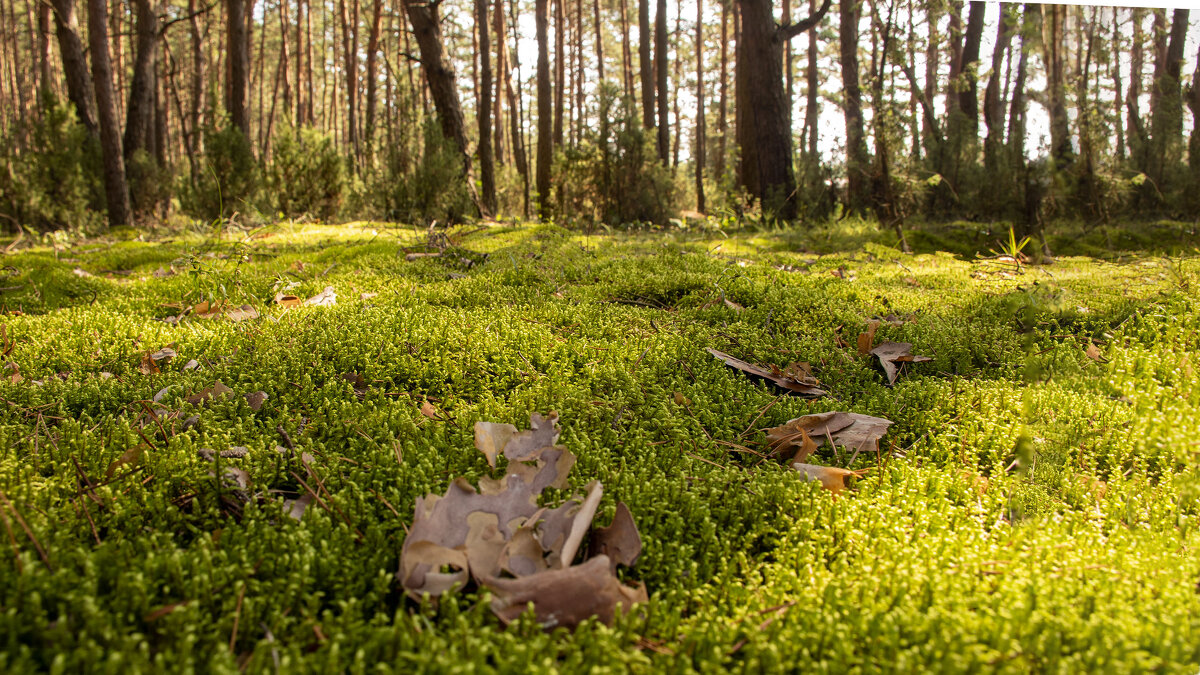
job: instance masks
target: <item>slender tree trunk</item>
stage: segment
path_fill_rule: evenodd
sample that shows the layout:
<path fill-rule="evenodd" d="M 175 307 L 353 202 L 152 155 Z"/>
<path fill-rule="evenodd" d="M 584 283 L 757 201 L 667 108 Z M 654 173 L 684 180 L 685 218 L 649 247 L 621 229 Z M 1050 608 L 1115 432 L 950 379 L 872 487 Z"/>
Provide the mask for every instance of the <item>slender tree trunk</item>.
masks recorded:
<path fill-rule="evenodd" d="M 1050 116 L 1051 148 L 1051 156 L 1056 170 L 1061 171 L 1070 166 L 1074 159 L 1069 130 L 1069 124 L 1065 96 L 1065 67 L 1064 40 L 1066 7 L 1061 5 L 1046 5 L 1042 7 L 1043 15 L 1043 46 L 1047 75 L 1047 93 Z"/>
<path fill-rule="evenodd" d="M 655 126 L 655 90 L 654 63 L 652 59 L 649 5 L 650 0 L 638 0 L 639 40 L 639 59 L 642 99 L 642 108 L 643 128 L 652 130 Z"/>
<path fill-rule="evenodd" d="M 304 20 L 304 69 L 305 107 L 304 118 L 307 125 L 316 127 L 316 122 L 314 105 L 315 101 L 315 75 L 313 67 L 313 41 L 311 0 L 303 0 L 306 8 Z"/>
<path fill-rule="evenodd" d="M 600 5 L 600 0 L 593 0 L 592 8 L 593 12 L 594 36 L 594 46 L 596 54 L 597 72 L 598 82 L 604 82 L 605 78 L 604 49 Z"/>
<path fill-rule="evenodd" d="M 860 212 L 866 207 L 869 182 L 867 173 L 869 162 L 865 139 L 861 89 L 859 83 L 858 48 L 860 10 L 858 0 L 851 0 L 839 3 L 840 22 L 839 27 L 839 39 L 843 87 L 843 109 L 846 132 L 847 209 Z"/>
<path fill-rule="evenodd" d="M 383 8 L 383 0 L 374 0 L 373 4 L 366 59 L 366 90 L 365 131 L 365 157 L 368 168 L 374 163 L 374 150 L 376 131 L 376 119 L 378 80 L 378 57 Z"/>
<path fill-rule="evenodd" d="M 495 89 L 493 105 L 493 147 L 496 163 L 501 166 L 506 165 L 507 155 L 504 139 L 505 120 L 503 107 L 509 74 L 507 39 L 507 29 L 505 23 L 505 12 L 503 6 L 503 0 L 495 0 L 493 11 L 493 29 L 496 45 L 496 65 L 495 69 L 498 79 Z"/>
<path fill-rule="evenodd" d="M 538 48 L 537 65 L 537 100 L 538 114 L 536 188 L 538 196 L 539 216 L 544 220 L 550 217 L 550 172 L 553 153 L 552 117 L 550 73 L 548 50 L 548 0 L 535 0 L 536 39 Z"/>
<path fill-rule="evenodd" d="M 92 69 L 92 79 L 94 84 L 104 171 L 104 181 L 109 225 L 114 226 L 132 225 L 129 193 L 127 188 L 116 103 L 113 87 L 112 67 L 108 49 L 107 28 L 107 4 L 105 0 L 89 0 L 88 22 Z"/>
<path fill-rule="evenodd" d="M 949 10 L 948 39 L 947 45 L 949 56 L 949 69 L 946 92 L 946 115 L 948 120 L 958 112 L 961 100 L 958 84 L 962 74 L 963 33 L 962 14 L 962 0 L 949 0 L 948 6 Z"/>
<path fill-rule="evenodd" d="M 92 80 L 88 68 L 80 35 L 75 0 L 53 0 L 57 38 L 59 45 L 67 87 L 68 96 L 74 106 L 78 120 L 93 137 L 99 137 L 99 131 L 94 110 Z"/>
<path fill-rule="evenodd" d="M 492 73 L 490 57 L 491 48 L 488 27 L 488 0 L 475 0 L 476 22 L 479 43 L 480 75 L 480 97 L 477 117 L 479 134 L 478 150 L 482 190 L 482 203 L 485 217 L 494 214 L 496 210 L 496 191 L 492 145 L 491 113 L 492 97 Z M 504 36 L 498 36 L 498 40 L 502 41 Z"/>
<path fill-rule="evenodd" d="M 1187 96 L 1188 105 L 1192 115 L 1193 124 L 1188 146 L 1188 160 L 1193 180 L 1193 185 L 1200 184 L 1200 50 L 1198 50 L 1195 69 Z M 1192 194 L 1191 199 L 1194 206 L 1200 203 L 1200 195 Z"/>
<path fill-rule="evenodd" d="M 287 0 L 279 0 L 278 7 L 278 15 L 280 30 L 280 54 L 278 67 L 280 72 L 279 80 L 282 87 L 282 96 L 283 108 L 289 119 L 293 119 L 294 109 L 290 73 L 290 58 L 288 14 L 286 10 Z M 271 107 L 274 112 L 274 100 Z M 264 16 L 264 31 L 265 29 L 265 14 Z M 268 140 L 270 137 L 270 131 L 268 131 Z M 268 123 L 269 127 L 274 125 Z"/>
<path fill-rule="evenodd" d="M 555 71 L 554 94 L 553 140 L 554 146 L 561 147 L 564 140 L 565 84 L 565 66 L 567 59 L 565 51 L 565 35 L 566 29 L 563 5 L 568 0 L 554 0 L 555 6 L 555 59 L 554 63 Z"/>
<path fill-rule="evenodd" d="M 1117 144 L 1116 151 L 1118 163 L 1122 164 L 1126 161 L 1125 127 L 1122 117 L 1122 100 L 1124 93 L 1121 70 L 1122 60 L 1121 48 L 1122 36 L 1119 25 L 1119 9 L 1114 7 L 1113 12 L 1112 34 L 1111 43 L 1113 52 L 1109 68 L 1114 85 L 1113 114 L 1113 126 L 1117 136 Z"/>
<path fill-rule="evenodd" d="M 1019 35 L 1019 53 L 1017 71 L 1010 107 L 1008 133 L 1008 142 L 1012 159 L 1019 169 L 1024 168 L 1026 127 L 1026 105 L 1025 88 L 1028 70 L 1028 54 L 1030 49 L 1027 43 L 1027 34 L 1033 30 L 1024 24 L 1028 21 L 1038 16 L 1038 8 L 1026 4 L 1021 10 Z"/>
<path fill-rule="evenodd" d="M 352 0 L 353 12 L 347 10 L 346 0 L 338 0 L 338 7 L 340 22 L 344 63 L 344 73 L 346 92 L 346 115 L 345 119 L 346 131 L 345 135 L 356 160 L 361 159 L 361 152 L 357 130 L 357 97 L 358 83 L 357 79 L 358 37 L 358 0 Z M 351 164 L 357 167 L 358 161 Z"/>
<path fill-rule="evenodd" d="M 1151 137 L 1154 148 L 1150 177 L 1157 183 L 1159 190 L 1164 192 L 1167 187 L 1164 182 L 1168 179 L 1167 168 L 1179 163 L 1182 158 L 1182 111 L 1181 78 L 1185 41 L 1188 25 L 1189 9 L 1175 9 L 1173 15 L 1166 49 L 1156 65 L 1152 98 L 1154 102 L 1151 112 Z"/>
<path fill-rule="evenodd" d="M 632 53 L 630 45 L 630 26 L 628 14 L 628 0 L 620 0 L 620 20 L 622 39 L 622 74 L 624 85 L 624 95 L 634 97 L 634 79 L 632 65 Z"/>
<path fill-rule="evenodd" d="M 54 84 L 52 72 L 50 49 L 50 35 L 51 5 L 48 0 L 43 0 L 37 4 L 37 45 L 39 76 L 38 88 L 40 92 L 52 91 Z"/>
<path fill-rule="evenodd" d="M 509 100 L 511 132 L 518 170 L 523 180 L 523 216 L 528 219 L 530 215 L 530 172 L 525 131 L 525 122 L 522 74 L 519 49 L 519 26 L 516 14 L 516 0 L 509 0 L 509 23 L 512 32 L 513 48 L 512 55 L 517 84 L 515 93 L 510 74 L 506 74 L 506 86 Z M 540 46 L 544 44 L 546 36 L 544 29 L 539 40 L 538 72 L 541 72 L 541 61 Z M 539 78 L 539 93 L 539 137 L 541 133 L 541 86 Z"/>
<path fill-rule="evenodd" d="M 658 114 L 657 143 L 660 162 L 665 165 L 669 164 L 670 136 L 668 73 L 667 0 L 657 0 L 655 27 L 655 66 Z"/>
<path fill-rule="evenodd" d="M 1135 167 L 1143 173 L 1147 170 L 1146 153 L 1146 134 L 1140 110 L 1141 86 L 1144 75 L 1144 38 L 1142 26 L 1145 9 L 1140 8 L 1131 8 L 1132 40 L 1130 54 L 1130 73 L 1129 92 L 1126 100 L 1127 122 L 1126 133 L 1129 150 Z"/>
<path fill-rule="evenodd" d="M 978 75 L 977 70 L 980 59 L 980 47 L 987 3 L 980 0 L 971 0 L 970 5 L 967 27 L 964 37 L 961 59 L 961 73 L 962 81 L 959 85 L 959 108 L 964 115 L 966 126 L 963 131 L 965 136 L 964 141 L 973 142 L 978 133 L 979 111 L 977 92 Z"/>
<path fill-rule="evenodd" d="M 704 189 L 703 178 L 706 161 L 705 153 L 706 149 L 706 135 L 704 69 L 703 0 L 696 0 L 696 31 L 695 44 L 696 66 L 696 124 L 694 161 L 695 187 L 697 198 L 697 212 L 706 213 L 706 201 Z"/>
<path fill-rule="evenodd" d="M 792 130 L 792 113 L 795 105 L 794 94 L 792 47 L 790 41 L 783 46 L 783 69 L 785 84 L 785 95 L 788 114 L 788 128 Z M 782 0 L 781 25 L 791 24 L 791 0 Z"/>
<path fill-rule="evenodd" d="M 926 3 L 927 27 L 928 31 L 925 54 L 925 65 L 923 95 L 920 102 L 931 107 L 940 89 L 939 85 L 940 79 L 938 74 L 943 37 L 938 25 L 943 12 L 941 6 L 936 3 Z M 935 133 L 936 117 L 931 115 L 923 115 L 922 120 L 922 143 L 925 148 L 926 156 L 935 171 L 941 172 L 939 155 L 941 148 L 935 141 L 940 132 Z"/>
<path fill-rule="evenodd" d="M 1005 102 L 1001 96 L 1001 79 L 1004 53 L 1008 50 L 1017 20 L 1017 8 L 1012 5 L 1000 5 L 1000 15 L 997 22 L 997 34 L 992 57 L 992 71 L 986 87 L 984 99 L 984 119 L 987 131 L 984 148 L 985 158 L 985 166 L 989 173 L 994 173 L 999 165 L 999 152 L 1003 144 Z"/>
<path fill-rule="evenodd" d="M 720 61 L 719 74 L 719 95 L 717 129 L 717 151 L 715 160 L 714 171 L 717 181 L 723 181 L 725 177 L 726 167 L 728 124 L 728 64 L 729 24 L 730 6 L 734 0 L 719 0 L 721 4 Z"/>
<path fill-rule="evenodd" d="M 806 90 L 805 128 L 807 129 L 807 151 L 808 155 L 806 163 L 810 168 L 815 167 L 819 161 L 818 143 L 819 129 L 819 104 L 818 53 L 818 31 L 814 30 L 808 33 L 807 47 Z M 817 10 L 817 0 L 809 0 L 809 14 L 815 14 Z"/>
<path fill-rule="evenodd" d="M 573 48 L 574 66 L 572 77 L 574 88 L 574 102 L 572 108 L 572 119 L 571 136 L 575 145 L 580 142 L 583 132 L 585 113 L 583 90 L 583 65 L 584 51 L 583 40 L 584 28 L 582 0 L 575 0 L 575 9 L 574 14 L 575 20 Z"/>
<path fill-rule="evenodd" d="M 150 147 L 153 133 L 155 77 L 155 55 L 158 38 L 158 16 L 150 0 L 134 0 L 136 11 L 136 51 L 131 88 L 128 96 L 123 141 L 123 157 L 127 164 L 137 150 L 145 150 Z M 140 211 L 146 205 L 136 205 Z"/>

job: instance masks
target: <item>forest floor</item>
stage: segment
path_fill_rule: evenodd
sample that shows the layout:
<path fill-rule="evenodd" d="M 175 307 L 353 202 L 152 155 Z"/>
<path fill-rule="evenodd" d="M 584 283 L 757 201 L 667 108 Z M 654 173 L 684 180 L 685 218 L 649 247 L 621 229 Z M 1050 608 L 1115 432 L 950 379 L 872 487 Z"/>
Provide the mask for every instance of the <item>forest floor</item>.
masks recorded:
<path fill-rule="evenodd" d="M 0 271 L 0 516 L 0 672 L 369 671 L 685 670 L 1195 672 L 1200 654 L 1200 251 L 1187 226 L 1076 231 L 1052 241 L 1059 257 L 1049 266 L 1022 264 L 990 253 L 1007 234 L 968 224 L 912 233 L 915 255 L 902 255 L 872 226 L 857 222 L 809 230 L 684 231 L 588 235 L 550 226 L 462 227 L 443 239 L 414 228 L 374 223 L 325 226 L 282 223 L 257 230 L 115 236 L 14 250 Z M 476 420 L 528 425 L 531 412 L 558 412 L 562 443 L 577 459 L 565 497 L 598 479 L 604 487 L 595 523 L 608 524 L 619 502 L 627 503 L 645 547 L 638 561 L 619 576 L 646 585 L 650 601 L 613 622 L 545 631 L 529 615 L 505 628 L 474 584 L 437 602 L 409 600 L 395 579 L 416 498 L 494 474 L 472 437 Z M 764 430 L 825 410 L 861 413 L 894 421 L 875 451 L 851 454 L 823 444 L 806 462 L 864 471 L 836 494 L 770 455 Z M 725 365 L 708 347 L 766 367 L 806 361 L 827 395 L 810 401 Z M 929 362 L 903 364 L 893 386 L 857 344 L 874 319 L 881 323 L 866 343 L 907 342 Z"/>

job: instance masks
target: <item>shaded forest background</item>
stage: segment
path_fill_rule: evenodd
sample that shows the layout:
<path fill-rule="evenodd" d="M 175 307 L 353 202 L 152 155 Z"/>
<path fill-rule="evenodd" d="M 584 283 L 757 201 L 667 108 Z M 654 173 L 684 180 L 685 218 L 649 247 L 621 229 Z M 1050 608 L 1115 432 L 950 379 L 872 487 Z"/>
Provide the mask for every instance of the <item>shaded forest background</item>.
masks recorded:
<path fill-rule="evenodd" d="M 908 221 L 964 219 L 1010 222 L 1034 235 L 1048 218 L 1080 219 L 1086 222 L 1200 217 L 1200 54 L 1189 54 L 1189 33 L 1200 33 L 1188 11 L 923 0 L 840 2 L 611 0 L 119 0 L 0 0 L 0 217 L 9 231 L 89 230 L 182 217 L 197 219 L 364 218 L 447 223 L 478 217 L 538 216 L 588 226 L 658 223 L 693 214 L 814 220 L 863 214 L 900 233 Z M 833 144 L 820 132 L 835 109 L 846 127 Z M 1044 119 L 1049 143 L 1032 142 L 1042 131 L 1033 118 Z"/>

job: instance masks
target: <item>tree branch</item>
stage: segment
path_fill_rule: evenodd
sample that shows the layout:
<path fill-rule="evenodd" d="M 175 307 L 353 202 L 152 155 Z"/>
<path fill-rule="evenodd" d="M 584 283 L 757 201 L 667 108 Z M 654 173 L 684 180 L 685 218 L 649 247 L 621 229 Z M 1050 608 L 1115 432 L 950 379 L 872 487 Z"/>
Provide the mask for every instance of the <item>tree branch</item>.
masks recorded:
<path fill-rule="evenodd" d="M 824 0 L 822 4 L 815 14 L 797 23 L 783 25 L 778 28 L 776 35 L 781 42 L 786 42 L 795 37 L 814 28 L 824 17 L 831 5 L 831 0 Z"/>
<path fill-rule="evenodd" d="M 165 21 L 159 28 L 158 33 L 160 37 L 166 34 L 167 30 L 176 23 L 189 20 L 195 17 L 208 13 L 217 6 L 217 0 L 214 0 L 212 3 L 194 12 Z"/>

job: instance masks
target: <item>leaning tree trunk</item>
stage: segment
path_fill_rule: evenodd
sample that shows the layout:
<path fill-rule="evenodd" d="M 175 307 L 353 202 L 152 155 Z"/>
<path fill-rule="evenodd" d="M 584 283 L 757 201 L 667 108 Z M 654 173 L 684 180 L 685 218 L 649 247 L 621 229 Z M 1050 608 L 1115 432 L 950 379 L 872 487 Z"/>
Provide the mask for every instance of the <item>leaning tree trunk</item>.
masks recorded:
<path fill-rule="evenodd" d="M 771 0 L 737 0 L 742 16 L 736 68 L 737 96 L 740 112 L 738 138 L 743 143 L 741 173 L 744 185 L 757 187 L 752 193 L 760 202 L 764 210 L 784 219 L 793 219 L 796 214 L 796 186 L 792 157 L 792 134 L 787 122 L 788 114 L 782 69 L 783 45 L 792 38 L 816 27 L 829 9 L 830 0 L 825 0 L 817 12 L 800 23 L 778 26 L 774 19 Z"/>
<path fill-rule="evenodd" d="M 80 38 L 75 0 L 53 0 L 57 40 L 59 44 L 67 88 L 68 96 L 74 106 L 78 120 L 88 131 L 91 136 L 98 137 L 99 131 L 94 112 L 93 87 L 85 56 L 83 44 Z"/>
<path fill-rule="evenodd" d="M 468 192 L 477 209 L 482 210 L 471 176 L 471 161 L 454 71 L 444 51 L 436 5 L 413 0 L 405 0 L 405 6 L 421 56 L 421 63 L 439 120 L 443 136 L 455 144 L 463 163 L 463 174 Z"/>
<path fill-rule="evenodd" d="M 89 0 L 88 23 L 92 62 L 92 72 L 98 116 L 108 221 L 111 226 L 132 225 L 132 220 L 129 195 L 127 187 L 118 121 L 107 35 L 107 0 Z"/>

